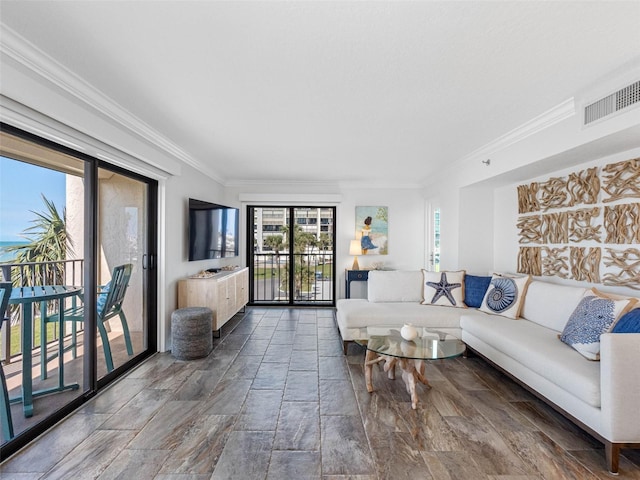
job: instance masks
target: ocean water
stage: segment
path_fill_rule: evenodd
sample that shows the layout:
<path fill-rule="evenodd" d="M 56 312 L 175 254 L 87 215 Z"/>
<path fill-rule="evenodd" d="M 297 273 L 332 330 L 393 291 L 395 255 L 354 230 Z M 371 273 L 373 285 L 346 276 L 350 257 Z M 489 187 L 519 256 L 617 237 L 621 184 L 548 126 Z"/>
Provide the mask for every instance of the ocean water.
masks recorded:
<path fill-rule="evenodd" d="M 27 243 L 23 241 L 0 241 L 0 262 L 9 262 L 14 260 L 15 256 L 14 252 L 9 253 L 4 251 L 5 247 L 19 245 L 23 245 Z"/>

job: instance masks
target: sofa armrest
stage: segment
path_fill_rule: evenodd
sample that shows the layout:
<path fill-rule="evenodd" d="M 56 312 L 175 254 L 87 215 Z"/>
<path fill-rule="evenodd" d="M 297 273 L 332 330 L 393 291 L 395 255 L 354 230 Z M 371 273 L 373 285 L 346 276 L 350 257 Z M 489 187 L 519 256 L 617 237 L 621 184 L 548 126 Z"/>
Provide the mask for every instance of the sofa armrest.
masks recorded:
<path fill-rule="evenodd" d="M 640 416 L 637 409 L 640 404 L 640 333 L 608 333 L 601 336 L 601 384 L 602 434 L 608 440 L 613 442 L 634 443 L 640 442 Z"/>

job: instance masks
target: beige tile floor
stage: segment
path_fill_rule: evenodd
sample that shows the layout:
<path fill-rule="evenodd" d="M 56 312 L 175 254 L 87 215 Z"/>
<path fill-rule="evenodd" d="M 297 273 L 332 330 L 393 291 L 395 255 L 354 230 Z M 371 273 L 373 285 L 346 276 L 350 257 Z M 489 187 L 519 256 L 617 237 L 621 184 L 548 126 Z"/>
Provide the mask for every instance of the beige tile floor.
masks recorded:
<path fill-rule="evenodd" d="M 208 358 L 188 362 L 175 360 L 170 354 L 157 354 L 0 467 L 0 478 L 5 479 L 280 479 L 366 480 L 379 479 L 446 480 L 607 479 L 603 446 L 477 357 L 429 363 L 427 370 L 432 389 L 419 388 L 420 404 L 415 412 L 401 382 L 389 380 L 379 371 L 374 371 L 375 393 L 367 394 L 362 365 L 365 353 L 355 344 L 344 357 L 332 309 L 251 309 L 233 321 Z M 640 479 L 640 450 L 623 450 L 620 478 Z"/>

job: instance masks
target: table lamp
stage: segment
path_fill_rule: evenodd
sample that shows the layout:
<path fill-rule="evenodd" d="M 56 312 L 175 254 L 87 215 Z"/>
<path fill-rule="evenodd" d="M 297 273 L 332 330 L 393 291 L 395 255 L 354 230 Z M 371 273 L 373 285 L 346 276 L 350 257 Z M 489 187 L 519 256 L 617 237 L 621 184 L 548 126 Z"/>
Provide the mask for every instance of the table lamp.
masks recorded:
<path fill-rule="evenodd" d="M 359 270 L 358 258 L 357 256 L 362 254 L 361 242 L 357 239 L 350 241 L 349 254 L 355 256 L 354 261 L 352 266 L 352 270 Z"/>

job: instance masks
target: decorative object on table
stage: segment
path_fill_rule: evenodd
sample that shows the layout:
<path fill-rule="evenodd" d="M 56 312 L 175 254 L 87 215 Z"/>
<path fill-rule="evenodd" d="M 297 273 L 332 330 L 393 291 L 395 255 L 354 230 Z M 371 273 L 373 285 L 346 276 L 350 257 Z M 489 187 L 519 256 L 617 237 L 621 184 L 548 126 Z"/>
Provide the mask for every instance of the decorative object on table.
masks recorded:
<path fill-rule="evenodd" d="M 388 254 L 388 207 L 378 206 L 356 206 L 356 237 L 360 240 L 363 255 L 379 254 L 384 255 Z"/>
<path fill-rule="evenodd" d="M 358 259 L 358 255 L 362 255 L 362 250 L 360 240 L 355 239 L 350 241 L 349 254 L 350 255 L 354 256 L 354 261 L 352 266 L 352 270 L 360 270 Z"/>
<path fill-rule="evenodd" d="M 385 263 L 383 262 L 373 262 L 371 265 L 371 269 L 374 270 L 384 270 L 385 268 Z"/>
<path fill-rule="evenodd" d="M 464 282 L 465 270 L 455 271 L 432 272 L 422 269 L 423 279 L 423 299 L 421 303 L 424 305 L 438 305 L 465 308 L 464 299 Z"/>
<path fill-rule="evenodd" d="M 418 335 L 417 329 L 410 323 L 407 323 L 402 327 L 400 333 L 403 339 L 407 341 L 413 341 Z"/>

